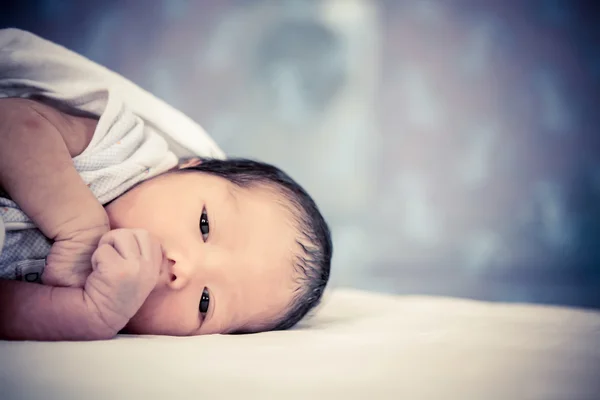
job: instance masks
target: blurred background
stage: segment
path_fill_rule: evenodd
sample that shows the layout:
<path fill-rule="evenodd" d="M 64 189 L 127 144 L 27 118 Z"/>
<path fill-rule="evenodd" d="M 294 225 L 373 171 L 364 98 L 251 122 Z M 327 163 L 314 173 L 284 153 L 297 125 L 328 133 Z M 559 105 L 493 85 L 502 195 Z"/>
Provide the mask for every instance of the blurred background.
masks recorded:
<path fill-rule="evenodd" d="M 400 294 L 429 294 L 499 301 L 545 303 L 600 308 L 600 7 L 593 1 L 545 0 L 498 1 L 490 0 L 277 0 L 137 0 L 90 2 L 71 0 L 24 0 L 2 3 L 0 26 L 26 29 L 65 46 L 121 74 L 186 113 L 205 128 L 229 155 L 256 158 L 278 165 L 299 181 L 314 197 L 330 223 L 334 237 L 333 287 L 347 286 Z"/>

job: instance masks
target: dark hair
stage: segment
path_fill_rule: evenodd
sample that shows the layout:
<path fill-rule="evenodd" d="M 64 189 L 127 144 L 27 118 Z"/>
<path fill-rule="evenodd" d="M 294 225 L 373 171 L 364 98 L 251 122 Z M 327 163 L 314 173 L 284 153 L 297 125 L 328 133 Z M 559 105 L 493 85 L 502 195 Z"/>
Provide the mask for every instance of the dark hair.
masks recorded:
<path fill-rule="evenodd" d="M 298 275 L 297 282 L 298 286 L 285 314 L 263 330 L 284 330 L 292 327 L 297 323 L 311 310 L 319 304 L 330 275 L 330 267 L 333 248 L 330 231 L 327 224 L 314 201 L 303 188 L 285 173 L 275 166 L 258 161 L 238 158 L 221 160 L 217 159 L 202 159 L 200 164 L 182 168 L 185 170 L 193 170 L 221 177 L 240 187 L 246 188 L 261 185 L 277 190 L 288 201 L 285 205 L 291 212 L 295 220 L 298 233 L 296 240 L 300 250 L 294 257 L 294 266 Z"/>

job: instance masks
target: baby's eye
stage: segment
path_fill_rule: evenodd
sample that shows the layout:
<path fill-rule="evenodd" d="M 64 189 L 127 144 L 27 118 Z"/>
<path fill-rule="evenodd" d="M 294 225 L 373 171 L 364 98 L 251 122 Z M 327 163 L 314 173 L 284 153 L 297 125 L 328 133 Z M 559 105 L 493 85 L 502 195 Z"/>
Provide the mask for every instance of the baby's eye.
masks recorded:
<path fill-rule="evenodd" d="M 205 287 L 202 293 L 201 299 L 199 305 L 199 309 L 200 313 L 204 314 L 208 311 L 210 303 L 210 296 L 207 288 Z"/>
<path fill-rule="evenodd" d="M 210 231 L 209 226 L 209 222 L 208 218 L 205 207 L 202 212 L 199 225 L 201 233 L 202 233 L 203 240 L 205 243 L 208 239 L 209 231 Z"/>

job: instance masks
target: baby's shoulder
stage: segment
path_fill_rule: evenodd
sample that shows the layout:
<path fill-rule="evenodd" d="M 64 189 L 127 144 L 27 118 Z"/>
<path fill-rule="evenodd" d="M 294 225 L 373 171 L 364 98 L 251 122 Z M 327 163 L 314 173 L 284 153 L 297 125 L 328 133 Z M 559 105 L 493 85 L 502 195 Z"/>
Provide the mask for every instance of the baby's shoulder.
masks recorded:
<path fill-rule="evenodd" d="M 97 119 L 91 117 L 79 115 L 69 112 L 68 109 L 57 104 L 51 104 L 47 101 L 37 100 L 26 98 L 2 98 L 0 101 L 0 116 L 3 121 L 13 121 L 18 124 L 24 121 L 28 124 L 42 130 L 47 129 L 57 130 L 61 135 L 69 151 L 71 157 L 75 157 L 83 152 L 87 147 L 91 141 L 95 131 L 97 123 Z"/>

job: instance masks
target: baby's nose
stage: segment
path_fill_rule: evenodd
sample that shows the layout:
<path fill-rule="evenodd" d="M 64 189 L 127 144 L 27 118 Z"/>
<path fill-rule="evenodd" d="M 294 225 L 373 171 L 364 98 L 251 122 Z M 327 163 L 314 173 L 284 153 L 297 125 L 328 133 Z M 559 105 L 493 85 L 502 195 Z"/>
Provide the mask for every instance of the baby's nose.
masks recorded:
<path fill-rule="evenodd" d="M 175 290 L 178 290 L 186 286 L 189 282 L 191 278 L 191 272 L 189 267 L 188 269 L 188 263 L 181 261 L 176 261 L 169 257 L 165 255 L 161 269 L 161 273 L 164 274 L 164 280 L 168 287 Z"/>

